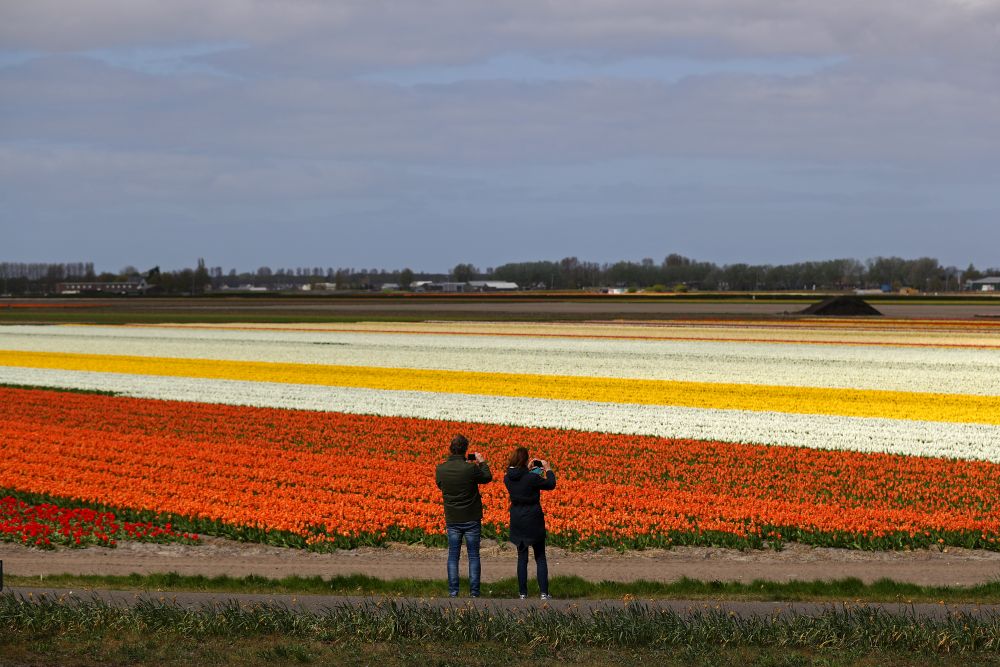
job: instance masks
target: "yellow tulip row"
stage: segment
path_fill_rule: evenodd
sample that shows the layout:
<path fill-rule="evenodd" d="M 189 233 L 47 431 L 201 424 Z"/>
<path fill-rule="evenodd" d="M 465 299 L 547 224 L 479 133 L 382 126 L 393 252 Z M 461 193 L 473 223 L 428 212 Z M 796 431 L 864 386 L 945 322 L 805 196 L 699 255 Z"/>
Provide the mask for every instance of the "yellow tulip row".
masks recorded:
<path fill-rule="evenodd" d="M 130 327 L 229 330 L 397 333 L 432 335 L 467 335 L 478 336 L 647 340 L 687 340 L 802 344 L 1000 349 L 1000 324 L 950 321 L 885 320 L 877 322 L 852 320 L 844 321 L 813 320 L 806 322 L 727 321 L 723 322 L 675 321 L 668 323 L 506 323 L 430 322 L 408 323 L 374 322 L 338 323 L 143 325 L 130 325 Z"/>
<path fill-rule="evenodd" d="M 388 390 L 534 398 L 615 403 L 844 416 L 961 423 L 1000 424 L 1000 397 L 868 390 L 583 377 L 304 364 L 38 352 L 0 351 L 0 366 L 118 373 L 136 375 L 201 378 Z"/>

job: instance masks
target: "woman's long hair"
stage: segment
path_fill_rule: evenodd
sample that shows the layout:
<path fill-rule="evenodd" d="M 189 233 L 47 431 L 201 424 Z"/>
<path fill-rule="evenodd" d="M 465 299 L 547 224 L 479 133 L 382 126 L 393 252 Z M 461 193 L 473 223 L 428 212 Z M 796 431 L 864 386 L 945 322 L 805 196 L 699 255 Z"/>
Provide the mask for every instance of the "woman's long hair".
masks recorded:
<path fill-rule="evenodd" d="M 529 457 L 529 450 L 525 447 L 521 446 L 516 448 L 510 457 L 508 463 L 509 467 L 520 468 L 527 468 Z"/>

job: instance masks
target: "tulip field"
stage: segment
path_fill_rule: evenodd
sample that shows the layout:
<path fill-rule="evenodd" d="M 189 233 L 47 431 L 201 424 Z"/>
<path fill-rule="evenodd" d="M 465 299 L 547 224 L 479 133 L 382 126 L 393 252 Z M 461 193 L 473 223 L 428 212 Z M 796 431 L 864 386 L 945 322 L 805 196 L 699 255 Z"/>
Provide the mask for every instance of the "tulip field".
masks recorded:
<path fill-rule="evenodd" d="M 849 320 L 684 321 L 633 323 L 381 323 L 293 325 L 0 326 L 0 494 L 28 503 L 39 498 L 166 521 L 177 531 L 202 532 L 311 548 L 337 548 L 397 540 L 442 543 L 443 515 L 433 473 L 454 433 L 464 433 L 501 478 L 509 451 L 522 444 L 553 463 L 560 486 L 544 499 L 551 541 L 568 546 L 632 548 L 693 544 L 756 547 L 788 541 L 866 549 L 895 549 L 950 545 L 998 550 L 1000 511 L 1000 321 Z M 502 538 L 506 531 L 507 495 L 500 481 L 483 487 L 487 533 Z"/>

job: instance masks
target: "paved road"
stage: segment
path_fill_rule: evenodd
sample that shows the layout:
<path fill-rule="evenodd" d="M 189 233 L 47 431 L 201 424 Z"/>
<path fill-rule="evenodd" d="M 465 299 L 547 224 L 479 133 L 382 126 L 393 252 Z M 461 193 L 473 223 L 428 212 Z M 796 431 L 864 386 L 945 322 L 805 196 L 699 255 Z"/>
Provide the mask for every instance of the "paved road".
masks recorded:
<path fill-rule="evenodd" d="M 816 616 L 832 610 L 855 609 L 878 609 L 887 613 L 931 619 L 943 619 L 962 614 L 985 618 L 1000 618 L 1000 605 L 974 604 L 834 603 L 741 601 L 646 600 L 553 600 L 549 601 L 506 599 L 366 597 L 347 596 L 244 594 L 193 592 L 153 592 L 106 590 L 80 590 L 21 587 L 6 587 L 3 594 L 17 596 L 28 601 L 57 600 L 70 604 L 99 600 L 118 606 L 133 606 L 142 602 L 161 602 L 189 609 L 215 608 L 235 603 L 247 608 L 264 604 L 280 605 L 297 611 L 318 613 L 344 606 L 376 605 L 390 603 L 444 610 L 462 608 L 499 611 L 522 612 L 544 610 L 566 613 L 588 613 L 595 610 L 622 609 L 627 605 L 643 605 L 653 610 L 671 611 L 684 616 L 714 612 L 731 613 L 744 618 L 767 616 Z"/>
<path fill-rule="evenodd" d="M 824 548 L 790 543 L 781 551 L 691 547 L 625 552 L 572 552 L 553 546 L 547 549 L 551 575 L 577 575 L 589 581 L 675 581 L 683 577 L 703 580 L 748 582 L 758 579 L 782 582 L 858 578 L 868 584 L 884 577 L 900 582 L 940 586 L 968 586 L 1000 580 L 1000 552 L 962 549 L 881 552 Z M 223 574 L 238 577 L 252 574 L 269 578 L 348 575 L 361 574 L 386 579 L 402 578 L 439 579 L 444 577 L 445 550 L 395 544 L 387 548 L 363 548 L 323 553 L 205 537 L 199 546 L 122 541 L 115 549 L 96 547 L 42 551 L 11 543 L 0 543 L 0 557 L 8 574 L 32 577 L 65 574 L 123 575 L 174 572 L 186 575 L 217 576 Z M 488 540 L 482 544 L 484 583 L 515 575 L 515 550 Z"/>

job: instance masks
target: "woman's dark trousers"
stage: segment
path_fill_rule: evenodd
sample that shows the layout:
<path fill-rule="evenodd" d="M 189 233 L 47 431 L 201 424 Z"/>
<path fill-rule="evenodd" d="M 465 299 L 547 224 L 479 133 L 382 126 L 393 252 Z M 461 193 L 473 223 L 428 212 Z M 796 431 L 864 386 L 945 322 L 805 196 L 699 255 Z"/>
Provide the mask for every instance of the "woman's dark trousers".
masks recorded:
<path fill-rule="evenodd" d="M 544 539 L 531 544 L 537 569 L 537 578 L 541 594 L 548 594 L 548 574 Z M 522 542 L 517 545 L 517 575 L 520 595 L 527 595 L 528 544 Z"/>

